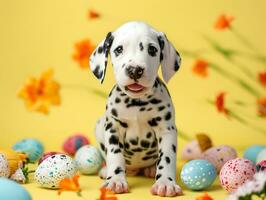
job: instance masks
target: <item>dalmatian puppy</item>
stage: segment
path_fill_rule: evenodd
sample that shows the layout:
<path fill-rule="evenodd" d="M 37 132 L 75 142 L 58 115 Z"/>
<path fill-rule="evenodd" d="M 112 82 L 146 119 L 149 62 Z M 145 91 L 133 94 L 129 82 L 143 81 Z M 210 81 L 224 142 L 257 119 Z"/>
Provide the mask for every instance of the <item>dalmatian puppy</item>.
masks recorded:
<path fill-rule="evenodd" d="M 160 64 L 163 77 L 166 84 L 179 68 L 181 60 L 179 54 L 163 33 L 157 31 L 150 26 L 142 22 L 130 22 L 123 25 L 114 32 L 109 32 L 106 37 L 97 47 L 90 58 L 90 67 L 94 74 L 102 83 L 105 77 L 108 55 L 110 54 L 114 72 L 116 83 L 109 95 L 107 102 L 105 114 L 98 120 L 95 131 L 96 138 L 106 158 L 106 167 L 101 170 L 101 175 L 105 180 L 103 187 L 111 190 L 116 193 L 121 193 L 128 192 L 128 184 L 126 178 L 127 172 L 134 175 L 141 173 L 149 177 L 155 177 L 156 181 L 151 189 L 151 194 L 162 196 L 176 196 L 182 194 L 182 189 L 176 184 L 176 163 L 177 133 L 174 108 L 170 95 L 164 83 L 157 75 Z"/>

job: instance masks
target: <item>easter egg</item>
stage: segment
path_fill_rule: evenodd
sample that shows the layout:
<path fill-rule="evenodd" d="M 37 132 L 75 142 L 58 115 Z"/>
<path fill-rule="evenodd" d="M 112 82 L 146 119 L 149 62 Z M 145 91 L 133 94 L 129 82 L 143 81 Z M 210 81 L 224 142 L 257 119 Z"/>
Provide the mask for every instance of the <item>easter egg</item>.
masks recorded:
<path fill-rule="evenodd" d="M 71 136 L 65 140 L 65 142 L 63 144 L 63 150 L 68 154 L 73 156 L 79 148 L 80 148 L 85 145 L 89 144 L 89 140 L 83 135 L 81 134 L 77 134 L 72 136 Z"/>
<path fill-rule="evenodd" d="M 262 161 L 266 160 L 266 148 L 264 149 L 258 153 L 256 160 L 256 163 L 258 163 Z"/>
<path fill-rule="evenodd" d="M 209 161 L 205 160 L 201 160 L 197 159 L 199 160 L 194 160 L 190 161 L 183 166 L 181 173 L 181 178 L 182 182 L 186 185 L 186 187 L 192 190 L 201 190 L 206 188 L 210 186 L 214 181 L 217 175 L 216 169 L 215 168 Z"/>
<path fill-rule="evenodd" d="M 3 200 L 30 200 L 32 199 L 30 195 L 26 189 L 14 181 L 4 178 L 0 178 L 0 199 Z"/>
<path fill-rule="evenodd" d="M 235 158 L 237 159 L 230 160 L 225 163 L 220 172 L 220 182 L 223 188 L 229 192 L 234 192 L 239 186 L 243 185 L 246 181 L 251 179 L 255 173 L 256 172 L 256 168 L 254 164 L 250 160 L 243 158 Z"/>
<path fill-rule="evenodd" d="M 97 148 L 90 145 L 87 145 L 80 148 L 75 155 L 75 159 L 77 166 L 78 170 L 83 174 L 94 174 L 98 171 L 102 164 L 103 160 L 103 159 L 100 152 Z"/>
<path fill-rule="evenodd" d="M 207 150 L 203 153 L 203 157 L 202 158 L 207 160 L 213 164 L 215 166 L 217 173 L 219 173 L 223 165 L 229 160 L 233 159 L 237 157 L 237 153 L 235 149 L 229 146 L 225 145 L 220 145 L 222 146 L 213 147 Z"/>
<path fill-rule="evenodd" d="M 244 158 L 251 160 L 254 164 L 256 164 L 256 160 L 258 155 L 262 150 L 266 148 L 265 146 L 259 145 L 254 145 L 245 150 L 244 154 Z"/>
<path fill-rule="evenodd" d="M 181 159 L 187 161 L 195 159 L 197 159 L 201 158 L 202 154 L 202 152 L 200 148 L 199 144 L 197 140 L 194 140 L 192 141 L 185 146 L 182 150 L 181 155 Z"/>
<path fill-rule="evenodd" d="M 48 153 L 44 153 L 40 159 L 39 158 L 38 164 L 40 164 L 47 158 L 51 156 L 57 154 L 61 154 L 58 152 L 46 152 Z"/>
<path fill-rule="evenodd" d="M 266 160 L 262 160 L 264 161 L 259 162 L 256 166 L 257 171 L 260 172 L 261 171 L 266 172 Z"/>
<path fill-rule="evenodd" d="M 10 173 L 9 165 L 7 160 L 5 156 L 2 154 L 0 154 L 0 177 L 9 177 Z"/>
<path fill-rule="evenodd" d="M 59 182 L 64 179 L 67 178 L 71 178 L 75 175 L 77 170 L 76 167 L 75 161 L 70 157 L 66 155 L 62 154 L 57 154 L 49 157 L 44 160 L 41 163 L 37 168 L 34 175 L 34 178 L 36 181 L 41 187 L 55 189 L 59 187 Z"/>
<path fill-rule="evenodd" d="M 14 150 L 18 152 L 24 153 L 28 156 L 29 162 L 33 163 L 37 161 L 42 155 L 44 151 L 44 148 L 41 142 L 35 139 L 30 139 L 24 139 L 18 142 L 12 147 L 13 149 Z"/>

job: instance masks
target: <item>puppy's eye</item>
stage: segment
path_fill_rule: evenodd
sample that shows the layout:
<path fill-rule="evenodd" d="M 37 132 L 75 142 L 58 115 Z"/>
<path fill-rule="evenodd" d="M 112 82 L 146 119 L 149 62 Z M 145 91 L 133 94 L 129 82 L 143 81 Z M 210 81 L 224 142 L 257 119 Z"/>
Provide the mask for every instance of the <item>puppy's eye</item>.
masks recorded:
<path fill-rule="evenodd" d="M 154 57 L 155 55 L 156 57 L 157 50 L 158 52 L 157 48 L 152 45 L 149 45 L 148 48 L 148 54 Z"/>
<path fill-rule="evenodd" d="M 119 45 L 119 46 L 115 48 L 114 52 L 116 56 L 120 55 L 123 51 L 123 46 Z"/>

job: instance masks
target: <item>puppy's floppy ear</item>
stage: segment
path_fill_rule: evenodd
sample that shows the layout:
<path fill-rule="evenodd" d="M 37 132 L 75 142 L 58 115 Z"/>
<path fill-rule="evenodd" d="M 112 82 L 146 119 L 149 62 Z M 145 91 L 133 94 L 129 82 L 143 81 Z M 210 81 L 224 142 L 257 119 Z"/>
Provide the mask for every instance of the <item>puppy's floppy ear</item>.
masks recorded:
<path fill-rule="evenodd" d="M 181 58 L 179 54 L 174 47 L 168 40 L 164 33 L 160 32 L 158 34 L 158 40 L 160 47 L 161 51 L 160 56 L 161 65 L 162 69 L 163 79 L 165 80 L 166 84 L 170 79 L 178 70 L 180 66 L 181 62 Z"/>
<path fill-rule="evenodd" d="M 112 43 L 114 38 L 111 32 L 109 32 L 106 37 L 96 48 L 92 54 L 89 61 L 90 65 L 90 67 L 93 73 L 101 82 L 102 83 L 104 79 L 105 75 L 106 68 L 107 64 L 108 56 Z"/>

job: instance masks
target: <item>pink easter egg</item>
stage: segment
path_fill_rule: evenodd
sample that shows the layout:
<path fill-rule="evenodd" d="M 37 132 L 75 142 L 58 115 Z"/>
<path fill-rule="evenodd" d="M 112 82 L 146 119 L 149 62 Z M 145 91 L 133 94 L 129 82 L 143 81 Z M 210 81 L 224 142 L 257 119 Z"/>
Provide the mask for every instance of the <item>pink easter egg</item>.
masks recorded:
<path fill-rule="evenodd" d="M 203 159 L 205 159 L 212 163 L 215 167 L 218 174 L 219 173 L 223 165 L 228 161 L 232 159 L 238 158 L 237 157 L 237 153 L 235 149 L 227 145 L 221 145 L 219 146 L 210 148 L 203 153 Z"/>
<path fill-rule="evenodd" d="M 236 189 L 242 185 L 248 180 L 252 179 L 252 178 L 256 171 L 256 167 L 255 166 L 250 160 L 243 158 L 237 158 L 228 161 L 225 163 L 220 172 L 220 182 L 223 188 L 230 193 L 235 191 Z"/>
<path fill-rule="evenodd" d="M 71 136 L 65 140 L 65 142 L 63 144 L 63 150 L 68 154 L 73 156 L 79 148 L 85 145 L 89 144 L 89 140 L 83 135 L 81 134 L 78 134 Z"/>
<path fill-rule="evenodd" d="M 47 158 L 51 156 L 57 154 L 61 154 L 58 152 L 46 152 L 48 153 L 44 153 L 43 155 L 39 160 L 38 165 L 39 165 Z"/>

